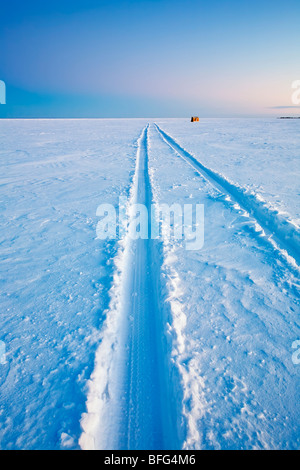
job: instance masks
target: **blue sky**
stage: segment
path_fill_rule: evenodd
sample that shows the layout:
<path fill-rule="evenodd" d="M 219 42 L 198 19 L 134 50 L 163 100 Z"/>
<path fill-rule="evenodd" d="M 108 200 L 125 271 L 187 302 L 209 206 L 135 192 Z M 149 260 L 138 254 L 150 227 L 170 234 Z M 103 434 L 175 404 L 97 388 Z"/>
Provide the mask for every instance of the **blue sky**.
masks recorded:
<path fill-rule="evenodd" d="M 292 82 L 300 79 L 300 0 L 250 0 L 183 0 L 125 0 L 113 1 L 77 0 L 27 1 L 11 0 L 0 7 L 0 79 L 5 81 L 7 88 L 7 105 L 0 105 L 0 117 L 180 117 L 196 114 L 203 116 L 261 115 L 282 113 L 286 106 L 289 114 L 300 110 L 291 106 Z"/>

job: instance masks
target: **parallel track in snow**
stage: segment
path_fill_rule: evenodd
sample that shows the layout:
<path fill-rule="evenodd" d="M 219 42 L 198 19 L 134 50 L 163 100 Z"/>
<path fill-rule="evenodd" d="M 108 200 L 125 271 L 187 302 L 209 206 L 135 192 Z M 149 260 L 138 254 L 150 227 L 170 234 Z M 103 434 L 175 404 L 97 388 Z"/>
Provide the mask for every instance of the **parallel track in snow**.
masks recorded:
<path fill-rule="evenodd" d="M 113 287 L 112 298 L 112 306 L 107 316 L 106 326 L 103 331 L 103 341 L 97 352 L 95 369 L 91 381 L 87 405 L 88 412 L 82 420 L 84 432 L 80 442 L 82 448 L 129 450 L 150 449 L 173 449 L 180 448 L 176 431 L 176 414 L 170 388 L 168 362 L 161 297 L 160 275 L 161 271 L 161 249 L 158 241 L 150 238 L 133 240 L 127 233 L 122 260 L 122 265 L 117 287 Z M 130 204 L 143 204 L 148 210 L 149 216 L 152 199 L 152 194 L 148 168 L 148 125 L 143 131 L 138 142 L 136 167 Z M 149 235 L 151 232 L 151 217 L 148 221 Z"/>
<path fill-rule="evenodd" d="M 282 250 L 294 259 L 299 270 L 300 262 L 300 232 L 294 225 L 274 211 L 270 209 L 256 198 L 256 196 L 248 193 L 242 188 L 229 181 L 223 176 L 207 167 L 185 149 L 171 136 L 164 131 L 155 123 L 156 130 L 169 147 L 171 147 L 176 154 L 190 165 L 216 188 L 223 193 L 227 194 L 232 200 L 238 203 L 241 208 L 251 215 L 269 238 L 270 241 L 274 243 Z"/>
<path fill-rule="evenodd" d="M 163 345 L 165 327 L 163 323 L 160 289 L 160 256 L 158 242 L 151 239 L 151 222 L 149 216 L 148 223 L 148 238 L 132 241 L 132 256 L 128 268 L 131 278 L 130 292 L 132 301 L 130 308 L 130 313 L 132 318 L 129 335 L 130 341 L 130 365 L 127 398 L 129 405 L 127 432 L 128 449 L 166 449 L 175 445 L 171 438 L 174 430 L 171 429 L 172 416 L 169 407 L 168 389 L 166 363 Z M 150 214 L 152 195 L 148 169 L 148 126 L 143 132 L 140 142 L 136 177 L 136 203 L 144 205 Z"/>

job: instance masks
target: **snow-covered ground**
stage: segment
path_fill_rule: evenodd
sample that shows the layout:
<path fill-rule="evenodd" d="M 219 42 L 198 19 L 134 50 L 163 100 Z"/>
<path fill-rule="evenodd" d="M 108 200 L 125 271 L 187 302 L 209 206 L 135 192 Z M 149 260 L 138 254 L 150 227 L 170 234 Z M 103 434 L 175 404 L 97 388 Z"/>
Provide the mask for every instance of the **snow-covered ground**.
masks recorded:
<path fill-rule="evenodd" d="M 186 120 L 150 120 L 134 120 L 0 120 L 1 210 L 1 298 L 0 339 L 6 347 L 5 364 L 0 363 L 0 449 L 116 448 L 183 448 L 188 449 L 299 448 L 299 384 L 300 366 L 292 362 L 293 342 L 300 339 L 299 316 L 299 183 L 300 136 L 299 121 L 210 119 L 193 124 Z M 130 197 L 129 203 L 158 204 L 188 203 L 203 204 L 205 212 L 205 242 L 201 250 L 187 251 L 184 241 L 169 239 L 163 226 L 162 239 L 131 241 L 126 233 L 121 241 L 96 239 L 97 207 L 104 202 L 117 206 L 119 195 Z"/>
<path fill-rule="evenodd" d="M 251 193 L 252 191 L 272 208 L 282 213 L 300 227 L 300 218 L 299 161 L 300 145 L 299 120 L 263 119 L 201 119 L 200 123 L 191 124 L 188 120 L 173 119 L 171 120 L 158 120 L 157 123 L 183 146 L 196 156 L 202 163 L 211 169 L 222 174 L 228 179 L 243 187 Z"/>
<path fill-rule="evenodd" d="M 114 243 L 96 240 L 96 208 L 103 202 L 117 203 L 120 194 L 128 194 L 135 166 L 136 140 L 144 123 L 125 121 L 4 121 L 0 121 L 1 161 L 1 317 L 0 338 L 6 345 L 6 365 L 0 365 L 0 420 L 0 448 L 43 448 L 78 447 L 81 415 L 84 411 L 86 398 L 85 385 L 94 367 L 94 354 L 99 341 L 99 334 L 108 302 L 108 292 L 113 274 L 112 263 L 116 248 Z"/>

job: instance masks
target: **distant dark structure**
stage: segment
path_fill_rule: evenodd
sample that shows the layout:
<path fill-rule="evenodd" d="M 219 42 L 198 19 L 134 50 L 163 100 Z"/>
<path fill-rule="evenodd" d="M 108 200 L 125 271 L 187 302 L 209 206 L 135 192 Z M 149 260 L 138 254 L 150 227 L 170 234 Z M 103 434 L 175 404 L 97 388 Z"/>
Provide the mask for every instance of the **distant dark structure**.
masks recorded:
<path fill-rule="evenodd" d="M 191 117 L 191 122 L 199 122 L 199 118 L 200 117 L 195 116 Z"/>

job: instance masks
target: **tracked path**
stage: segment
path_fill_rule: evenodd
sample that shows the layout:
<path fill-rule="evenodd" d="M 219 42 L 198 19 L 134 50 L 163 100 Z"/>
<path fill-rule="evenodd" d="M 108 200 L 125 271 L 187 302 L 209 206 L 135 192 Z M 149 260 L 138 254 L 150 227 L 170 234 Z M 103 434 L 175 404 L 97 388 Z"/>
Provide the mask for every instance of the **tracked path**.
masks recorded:
<path fill-rule="evenodd" d="M 283 250 L 296 261 L 298 268 L 300 265 L 300 253 L 299 249 L 300 243 L 300 234 L 298 229 L 286 219 L 282 217 L 276 212 L 271 210 L 257 199 L 255 195 L 249 194 L 242 188 L 237 186 L 219 174 L 205 166 L 200 162 L 190 153 L 176 142 L 176 140 L 155 124 L 156 129 L 164 141 L 183 159 L 192 166 L 195 170 L 199 172 L 218 189 L 222 192 L 228 195 L 240 205 L 240 207 L 250 214 L 263 229 L 271 241 L 274 241 L 279 248 Z"/>
<path fill-rule="evenodd" d="M 80 443 L 82 448 L 111 449 L 173 449 L 180 448 L 176 433 L 176 418 L 173 408 L 169 380 L 168 359 L 165 343 L 165 328 L 162 309 L 160 279 L 160 250 L 159 241 L 148 238 L 131 239 L 127 233 L 124 252 L 122 256 L 122 271 L 117 286 L 113 287 L 112 297 L 117 298 L 116 307 L 111 307 L 103 334 L 103 341 L 97 353 L 95 370 L 91 382 L 87 405 L 88 411 L 82 422 L 84 431 Z M 148 170 L 148 126 L 143 131 L 138 143 L 137 160 L 131 201 L 131 205 L 142 204 L 150 211 L 152 196 Z M 148 231 L 150 235 L 152 218 L 148 217 Z"/>
<path fill-rule="evenodd" d="M 160 277 L 159 248 L 156 241 L 151 240 L 148 235 L 148 239 L 139 239 L 133 242 L 132 246 L 131 273 L 131 285 L 129 289 L 131 293 L 132 303 L 130 310 L 132 318 L 129 337 L 130 351 L 130 368 L 128 376 L 130 379 L 127 385 L 127 400 L 129 407 L 127 429 L 127 449 L 138 449 L 145 448 L 149 449 L 166 448 L 173 443 L 168 438 L 167 434 L 170 430 L 170 417 L 166 405 L 167 393 L 166 371 L 164 367 L 165 362 L 163 348 L 164 328 L 161 309 L 160 294 Z M 148 127 L 141 137 L 137 166 L 136 191 L 136 203 L 144 205 L 150 214 L 152 196 L 148 170 Z M 148 223 L 148 233 L 151 234 L 150 217 Z"/>

